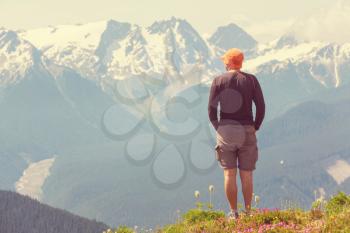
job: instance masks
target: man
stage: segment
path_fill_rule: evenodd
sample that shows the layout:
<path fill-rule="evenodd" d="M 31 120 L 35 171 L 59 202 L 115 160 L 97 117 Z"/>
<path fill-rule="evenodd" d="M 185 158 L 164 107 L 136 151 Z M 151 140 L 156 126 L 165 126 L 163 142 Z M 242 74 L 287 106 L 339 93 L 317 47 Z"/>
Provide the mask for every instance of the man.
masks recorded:
<path fill-rule="evenodd" d="M 238 167 L 241 181 L 246 213 L 250 213 L 253 191 L 253 170 L 255 170 L 256 161 L 258 160 L 258 149 L 257 145 L 256 132 L 260 127 L 263 121 L 265 114 L 265 104 L 263 94 L 259 82 L 255 76 L 241 71 L 244 55 L 239 49 L 234 48 L 227 51 L 222 58 L 227 70 L 228 71 L 214 78 L 211 86 L 208 107 L 208 113 L 210 121 L 216 130 L 217 142 L 215 149 L 216 157 L 220 165 L 224 170 L 224 184 L 226 196 L 230 205 L 229 219 L 234 219 L 238 218 L 236 173 Z M 253 118 L 252 103 L 254 102 L 256 108 L 255 121 Z M 219 107 L 219 121 L 217 115 Z"/>

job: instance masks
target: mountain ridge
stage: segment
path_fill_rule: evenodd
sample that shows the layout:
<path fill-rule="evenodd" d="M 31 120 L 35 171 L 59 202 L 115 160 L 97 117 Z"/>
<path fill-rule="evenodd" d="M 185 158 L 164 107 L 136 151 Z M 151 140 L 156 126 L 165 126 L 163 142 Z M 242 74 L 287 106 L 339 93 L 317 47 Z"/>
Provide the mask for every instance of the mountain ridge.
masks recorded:
<path fill-rule="evenodd" d="M 53 233 L 64 233 L 68 232 L 73 233 L 99 233 L 109 228 L 106 224 L 74 215 L 64 210 L 54 208 L 30 198 L 30 197 L 21 195 L 10 191 L 4 191 L 0 190 L 0 231 L 8 233 L 34 233 L 38 232 Z"/>

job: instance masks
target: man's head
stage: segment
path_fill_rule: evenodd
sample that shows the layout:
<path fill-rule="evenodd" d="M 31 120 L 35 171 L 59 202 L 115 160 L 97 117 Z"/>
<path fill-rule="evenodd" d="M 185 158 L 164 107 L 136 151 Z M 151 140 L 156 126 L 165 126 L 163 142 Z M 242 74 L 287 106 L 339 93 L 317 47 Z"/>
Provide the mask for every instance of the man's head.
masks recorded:
<path fill-rule="evenodd" d="M 239 69 L 243 66 L 242 65 L 244 59 L 244 55 L 242 51 L 236 48 L 231 48 L 233 49 L 229 49 L 221 58 L 225 65 L 228 70 L 233 69 Z"/>

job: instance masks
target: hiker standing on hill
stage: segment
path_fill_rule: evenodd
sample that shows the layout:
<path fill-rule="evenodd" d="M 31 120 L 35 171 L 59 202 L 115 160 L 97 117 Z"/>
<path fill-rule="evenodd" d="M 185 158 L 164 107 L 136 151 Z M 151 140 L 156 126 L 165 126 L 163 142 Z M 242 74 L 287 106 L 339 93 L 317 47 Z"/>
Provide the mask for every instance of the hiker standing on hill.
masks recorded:
<path fill-rule="evenodd" d="M 239 49 L 234 48 L 227 51 L 222 58 L 227 70 L 228 71 L 214 78 L 211 86 L 208 107 L 208 112 L 209 118 L 216 131 L 216 139 L 217 143 L 215 149 L 216 157 L 220 165 L 224 170 L 224 184 L 226 196 L 229 202 L 231 210 L 228 215 L 229 219 L 234 219 L 238 218 L 236 173 L 238 167 L 242 186 L 246 213 L 250 213 L 253 191 L 253 173 L 258 157 L 258 151 L 256 133 L 263 121 L 265 114 L 265 104 L 263 94 L 259 82 L 255 76 L 241 71 L 244 55 Z M 253 118 L 252 103 L 254 102 L 256 108 L 255 121 Z M 219 121 L 217 115 L 218 111 L 219 106 Z"/>

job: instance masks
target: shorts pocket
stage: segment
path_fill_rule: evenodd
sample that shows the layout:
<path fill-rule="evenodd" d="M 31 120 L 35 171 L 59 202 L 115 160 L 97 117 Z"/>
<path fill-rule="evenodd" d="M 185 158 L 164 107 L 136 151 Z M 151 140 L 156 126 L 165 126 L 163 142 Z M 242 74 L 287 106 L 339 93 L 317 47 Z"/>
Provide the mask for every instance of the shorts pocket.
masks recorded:
<path fill-rule="evenodd" d="M 220 158 L 220 152 L 219 154 L 220 149 L 219 145 L 216 145 L 215 148 L 215 154 L 216 160 L 218 160 L 219 162 Z"/>

